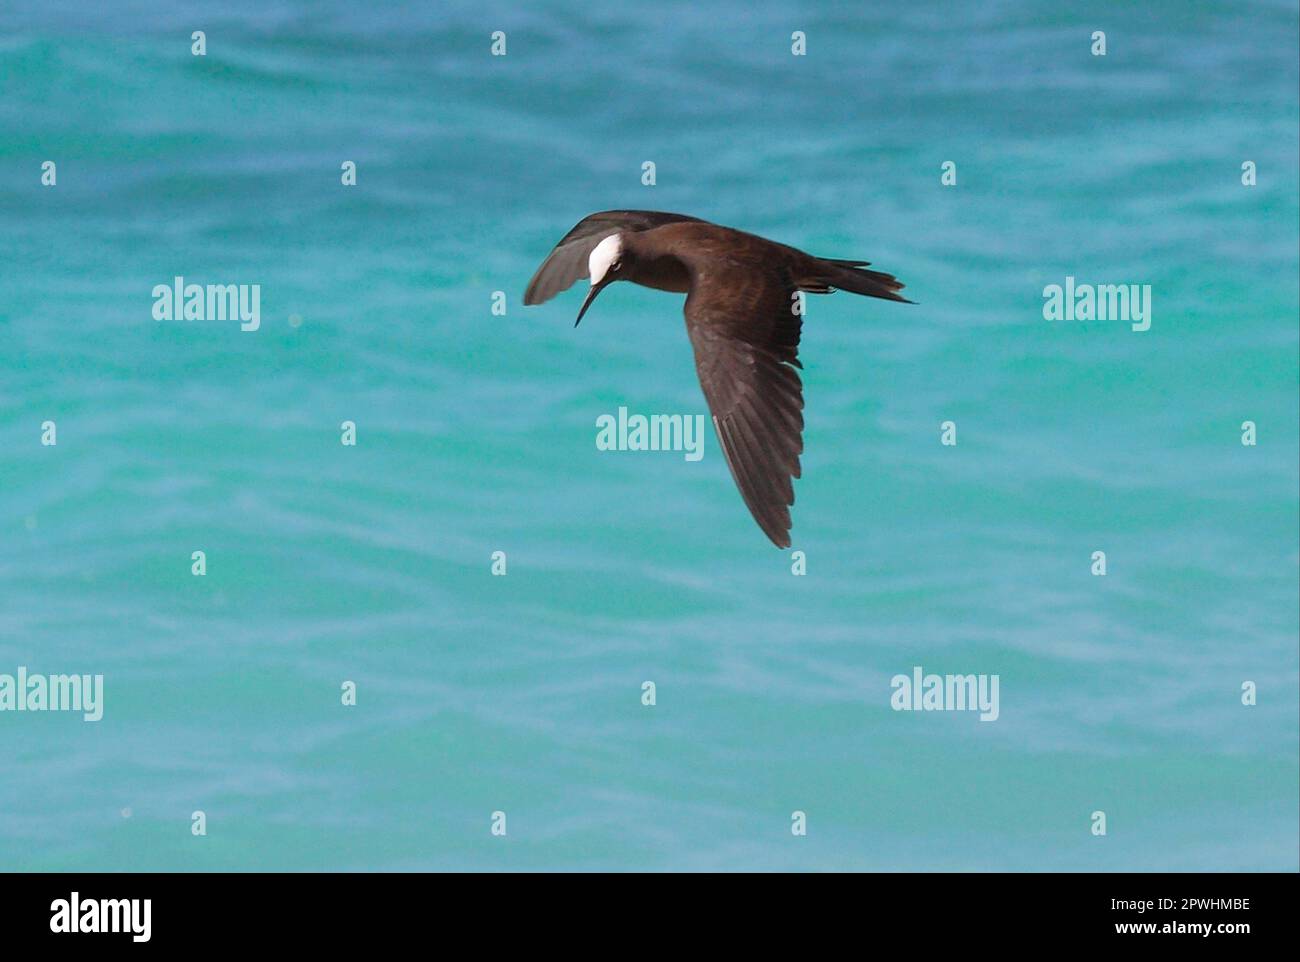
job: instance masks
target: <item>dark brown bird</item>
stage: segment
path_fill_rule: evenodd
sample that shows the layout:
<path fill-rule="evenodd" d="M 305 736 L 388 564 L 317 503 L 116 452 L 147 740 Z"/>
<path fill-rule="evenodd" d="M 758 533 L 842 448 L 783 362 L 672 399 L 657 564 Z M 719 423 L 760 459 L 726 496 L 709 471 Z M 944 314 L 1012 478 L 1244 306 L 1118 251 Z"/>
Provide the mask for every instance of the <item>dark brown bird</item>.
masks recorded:
<path fill-rule="evenodd" d="M 803 403 L 798 354 L 801 326 L 799 291 L 824 294 L 840 290 L 911 304 L 897 292 L 905 286 L 890 274 L 865 269 L 869 262 L 820 258 L 764 238 L 677 213 L 619 210 L 594 213 L 583 219 L 559 242 L 531 279 L 523 299 L 526 305 L 541 304 L 586 276 L 592 284 L 575 321 L 575 328 L 601 290 L 616 280 L 626 280 L 654 289 L 687 294 L 684 313 L 698 373 L 724 457 L 745 502 L 760 528 L 777 547 L 790 547 L 790 508 L 794 502 L 792 480 L 801 473 Z"/>

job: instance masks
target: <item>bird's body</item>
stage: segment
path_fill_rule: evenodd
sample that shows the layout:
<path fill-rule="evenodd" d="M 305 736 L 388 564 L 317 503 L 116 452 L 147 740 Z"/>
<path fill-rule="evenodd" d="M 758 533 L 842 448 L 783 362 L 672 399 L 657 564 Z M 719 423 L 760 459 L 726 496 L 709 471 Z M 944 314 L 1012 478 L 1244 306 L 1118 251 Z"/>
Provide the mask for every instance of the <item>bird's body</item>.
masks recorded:
<path fill-rule="evenodd" d="M 758 236 L 682 215 L 648 211 L 605 211 L 585 217 L 559 243 L 536 272 L 525 293 L 525 304 L 541 304 L 585 276 L 591 279 L 591 288 L 578 316 L 579 322 L 600 290 L 615 280 L 626 280 L 658 290 L 687 294 L 684 313 L 700 379 L 724 456 L 744 500 L 761 529 L 779 547 L 791 546 L 789 508 L 794 502 L 792 479 L 801 475 L 803 388 L 797 370 L 802 317 L 799 292 L 828 293 L 838 289 L 910 304 L 896 292 L 904 286 L 891 275 L 865 269 L 867 262 L 820 258 Z"/>

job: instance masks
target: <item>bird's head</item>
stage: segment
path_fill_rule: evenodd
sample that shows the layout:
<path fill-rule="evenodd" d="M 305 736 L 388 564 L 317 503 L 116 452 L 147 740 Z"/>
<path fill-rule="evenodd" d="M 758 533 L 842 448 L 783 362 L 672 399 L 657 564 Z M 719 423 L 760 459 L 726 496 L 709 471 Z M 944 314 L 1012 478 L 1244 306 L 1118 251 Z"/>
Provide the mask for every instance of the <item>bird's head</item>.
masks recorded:
<path fill-rule="evenodd" d="M 609 284 L 621 278 L 625 253 L 622 235 L 615 233 L 601 240 L 591 252 L 589 256 L 588 265 L 590 280 L 590 289 L 575 322 L 576 327 L 600 291 Z"/>

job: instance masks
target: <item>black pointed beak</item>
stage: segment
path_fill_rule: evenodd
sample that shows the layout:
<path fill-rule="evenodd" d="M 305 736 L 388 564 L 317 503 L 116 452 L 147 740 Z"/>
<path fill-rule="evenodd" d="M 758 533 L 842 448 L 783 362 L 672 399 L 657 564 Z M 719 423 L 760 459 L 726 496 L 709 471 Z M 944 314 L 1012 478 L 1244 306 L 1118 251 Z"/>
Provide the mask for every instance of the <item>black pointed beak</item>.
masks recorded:
<path fill-rule="evenodd" d="M 575 322 L 575 328 L 577 327 L 590 306 L 594 301 L 598 294 L 610 283 L 612 279 L 606 278 L 591 287 L 582 305 Z"/>

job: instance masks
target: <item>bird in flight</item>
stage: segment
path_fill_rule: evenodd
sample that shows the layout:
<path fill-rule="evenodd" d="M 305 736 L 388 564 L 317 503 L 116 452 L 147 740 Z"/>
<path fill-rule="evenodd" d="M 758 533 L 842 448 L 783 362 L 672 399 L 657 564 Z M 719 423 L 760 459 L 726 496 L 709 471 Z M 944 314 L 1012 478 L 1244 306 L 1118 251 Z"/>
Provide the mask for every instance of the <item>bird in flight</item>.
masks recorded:
<path fill-rule="evenodd" d="M 616 210 L 591 213 L 567 233 L 542 263 L 526 288 L 524 305 L 541 304 L 585 277 L 591 285 L 575 322 L 575 328 L 602 289 L 621 279 L 654 289 L 687 294 L 683 310 L 699 378 L 726 462 L 747 507 L 766 536 L 780 548 L 791 547 L 789 507 L 794 503 L 792 479 L 801 477 L 803 402 L 798 353 L 801 330 L 801 292 L 824 294 L 839 290 L 911 304 L 897 292 L 905 286 L 890 274 L 865 269 L 869 262 L 816 257 L 765 238 L 684 215 L 656 211 Z"/>

